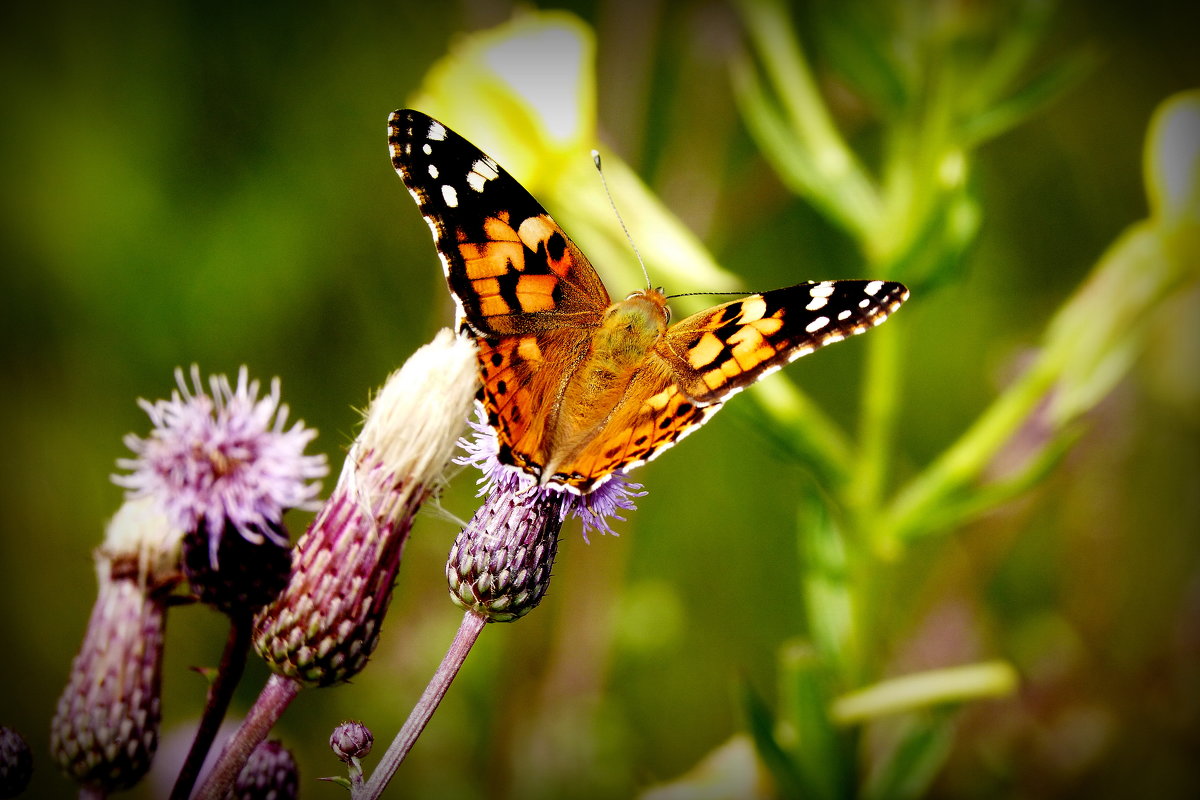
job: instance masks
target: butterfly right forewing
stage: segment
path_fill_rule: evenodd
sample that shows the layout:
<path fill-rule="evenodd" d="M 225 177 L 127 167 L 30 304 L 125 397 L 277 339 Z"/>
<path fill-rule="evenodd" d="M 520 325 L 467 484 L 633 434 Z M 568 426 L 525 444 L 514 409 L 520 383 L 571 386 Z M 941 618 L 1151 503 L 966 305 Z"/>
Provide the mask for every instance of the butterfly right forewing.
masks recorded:
<path fill-rule="evenodd" d="M 874 280 L 840 280 L 806 283 L 758 294 L 717 306 L 687 318 L 670 329 L 658 353 L 674 367 L 680 388 L 698 404 L 722 401 L 780 367 L 819 348 L 867 330 L 884 320 L 907 299 L 908 291 L 901 283 Z"/>

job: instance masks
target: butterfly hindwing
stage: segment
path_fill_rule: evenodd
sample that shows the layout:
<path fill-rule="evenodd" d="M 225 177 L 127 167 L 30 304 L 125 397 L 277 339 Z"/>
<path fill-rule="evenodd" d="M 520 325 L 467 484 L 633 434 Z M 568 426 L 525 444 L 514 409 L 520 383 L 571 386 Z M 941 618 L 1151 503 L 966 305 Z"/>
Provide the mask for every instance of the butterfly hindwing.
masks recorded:
<path fill-rule="evenodd" d="M 589 492 L 605 482 L 612 474 L 630 469 L 650 460 L 704 423 L 723 405 L 720 400 L 701 405 L 689 397 L 678 384 L 675 372 L 666 361 L 655 356 L 650 358 L 630 383 L 629 390 L 608 419 L 604 436 L 596 438 L 558 465 L 553 481 L 581 493 Z"/>
<path fill-rule="evenodd" d="M 458 312 L 458 325 L 468 324 L 477 336 L 502 336 L 564 326 L 587 328 L 594 326 L 609 303 L 609 296 L 593 267 L 539 203 L 495 161 L 446 126 L 415 110 L 398 110 L 389 118 L 389 146 L 393 163 L 430 226 Z"/>

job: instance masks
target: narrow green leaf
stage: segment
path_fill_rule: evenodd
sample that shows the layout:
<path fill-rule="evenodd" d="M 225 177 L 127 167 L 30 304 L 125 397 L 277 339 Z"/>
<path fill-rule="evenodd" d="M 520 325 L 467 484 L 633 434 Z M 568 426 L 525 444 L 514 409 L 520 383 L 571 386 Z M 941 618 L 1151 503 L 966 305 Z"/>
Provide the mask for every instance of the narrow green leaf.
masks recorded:
<path fill-rule="evenodd" d="M 829 716 L 829 672 L 812 645 L 797 642 L 785 647 L 781 654 L 781 685 L 780 694 L 783 713 L 795 732 L 795 742 L 792 748 L 799 768 L 820 798 L 847 798 L 851 796 L 854 767 L 852 754 L 847 745 L 845 732 L 835 728 Z"/>
<path fill-rule="evenodd" d="M 818 42 L 827 63 L 863 96 L 877 114 L 886 119 L 895 119 L 911 101 L 910 94 L 898 65 L 892 58 L 892 48 L 879 23 L 879 9 L 860 3 L 842 2 L 820 3 L 811 16 L 812 21 L 817 27 Z"/>
<path fill-rule="evenodd" d="M 887 715 L 945 704 L 1006 695 L 1014 692 L 1019 681 L 1015 669 L 1006 661 L 995 660 L 979 663 L 927 671 L 889 679 L 841 696 L 834 701 L 831 707 L 833 720 L 843 724 L 859 723 Z"/>
<path fill-rule="evenodd" d="M 775 721 L 769 708 L 747 680 L 741 682 L 742 707 L 748 730 L 760 758 L 770 771 L 778 786 L 781 797 L 814 797 L 812 787 L 808 785 L 796 764 L 779 743 L 774 732 Z"/>
<path fill-rule="evenodd" d="M 1059 98 L 1093 72 L 1101 59 L 1096 48 L 1084 47 L 1032 79 L 1023 87 L 1010 96 L 992 104 L 983 111 L 967 119 L 962 125 L 960 136 L 965 146 L 974 147 L 989 139 L 994 138 L 1015 127 Z"/>
<path fill-rule="evenodd" d="M 863 791 L 864 800 L 901 800 L 924 797 L 951 752 L 953 741 L 953 729 L 948 720 L 939 715 L 923 715 L 908 720 L 898 742 L 879 768 L 872 772 Z"/>
<path fill-rule="evenodd" d="M 976 74 L 969 90 L 964 95 L 963 106 L 969 114 L 992 106 L 1010 87 L 1020 72 L 1027 64 L 1040 42 L 1044 40 L 1049 29 L 1057 4 L 1046 0 L 1019 0 L 1012 4 L 1013 17 L 1002 25 L 1003 34 L 998 36 L 996 44 L 982 68 Z"/>
<path fill-rule="evenodd" d="M 798 508 L 798 534 L 802 567 L 803 593 L 808 630 L 822 657 L 829 668 L 851 685 L 858 672 L 861 659 L 854 593 L 842 534 L 829 514 L 821 498 L 811 493 L 802 496 Z"/>

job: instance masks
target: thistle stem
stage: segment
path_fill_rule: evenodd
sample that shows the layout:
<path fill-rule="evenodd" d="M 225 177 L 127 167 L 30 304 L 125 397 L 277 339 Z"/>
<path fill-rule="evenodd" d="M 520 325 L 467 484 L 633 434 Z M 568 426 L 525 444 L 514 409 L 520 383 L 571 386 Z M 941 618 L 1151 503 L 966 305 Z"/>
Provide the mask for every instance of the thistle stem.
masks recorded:
<path fill-rule="evenodd" d="M 455 638 L 434 675 L 400 731 L 389 746 L 370 778 L 361 787 L 360 791 L 352 790 L 353 800 L 377 800 L 413 746 L 439 705 L 486 623 L 486 618 L 469 610 L 464 616 Z"/>
<path fill-rule="evenodd" d="M 243 675 L 253 628 L 251 615 L 243 613 L 230 617 L 230 630 L 217 674 L 207 693 L 206 706 L 190 750 L 170 795 L 171 800 L 186 800 L 190 797 L 193 787 L 226 713 L 235 689 Z"/>
<path fill-rule="evenodd" d="M 223 750 L 216 764 L 196 794 L 196 800 L 223 800 L 255 747 L 265 739 L 271 728 L 298 693 L 302 685 L 294 680 L 273 674 L 240 726 Z"/>

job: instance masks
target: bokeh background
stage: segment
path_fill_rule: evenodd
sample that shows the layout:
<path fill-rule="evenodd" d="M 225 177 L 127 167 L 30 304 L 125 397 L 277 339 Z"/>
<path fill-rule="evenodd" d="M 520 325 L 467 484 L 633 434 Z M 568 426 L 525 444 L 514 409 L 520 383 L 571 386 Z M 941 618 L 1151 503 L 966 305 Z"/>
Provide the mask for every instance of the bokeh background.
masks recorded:
<path fill-rule="evenodd" d="M 48 724 L 95 597 L 91 554 L 122 494 L 110 481 L 125 433 L 149 427 L 135 400 L 168 395 L 176 365 L 280 379 L 293 414 L 322 432 L 316 446 L 338 466 L 372 388 L 453 315 L 427 230 L 386 158 L 385 122 L 458 35 L 506 21 L 509 3 L 242 4 L 117 2 L 0 10 L 4 126 L 0 133 L 3 370 L 0 499 L 0 723 L 18 728 L 35 748 L 34 797 L 69 797 L 75 792 L 48 758 Z M 1195 288 L 1171 301 L 1137 365 L 1088 417 L 1072 450 L 1038 486 L 997 513 L 914 547 L 889 577 L 884 675 L 995 657 L 1011 660 L 1023 678 L 1017 693 L 958 711 L 954 749 L 932 791 L 939 796 L 1191 796 L 1200 786 L 1200 583 Z M 651 491 L 614 537 L 584 540 L 567 526 L 552 586 L 543 606 L 516 625 L 490 626 L 397 780 L 398 797 L 624 797 L 685 772 L 744 726 L 736 687 L 745 680 L 771 698 L 782 644 L 806 632 L 800 610 L 794 493 L 807 474 L 741 416 L 729 412 L 636 475 Z M 900 463 L 920 466 L 942 450 L 1014 375 L 1052 314 L 1124 228 L 1147 214 L 1140 159 L 1152 110 L 1170 94 L 1200 85 L 1199 14 L 1191 3 L 1066 1 L 1057 12 L 1043 58 L 1089 44 L 1103 55 L 1088 74 L 1048 108 L 975 154 L 974 176 L 984 215 L 980 237 L 953 278 L 902 311 L 911 368 L 904 378 Z M 740 41 L 734 11 L 720 2 L 564 2 L 596 31 L 599 135 L 713 251 L 721 265 L 756 289 L 861 274 L 855 248 L 773 175 L 738 117 L 727 66 Z M 473 475 L 460 473 L 417 524 L 375 661 L 351 686 L 302 693 L 275 731 L 299 756 L 305 797 L 338 797 L 341 789 L 314 779 L 341 770 L 325 743 L 342 719 L 362 718 L 383 742 L 392 737 L 449 643 L 461 614 L 446 598 L 443 561 L 459 525 L 475 509 Z M 204 607 L 171 613 L 164 690 L 164 751 L 200 710 L 205 683 L 190 667 L 214 664 L 224 638 L 223 620 Z M 855 427 L 863 343 L 857 339 L 797 363 L 788 371 L 841 425 Z M 852 140 L 862 109 L 834 79 L 825 86 Z M 252 703 L 266 671 L 251 662 L 234 710 Z M 667 286 L 677 293 L 730 287 Z M 614 297 L 637 288 L 609 281 Z"/>

